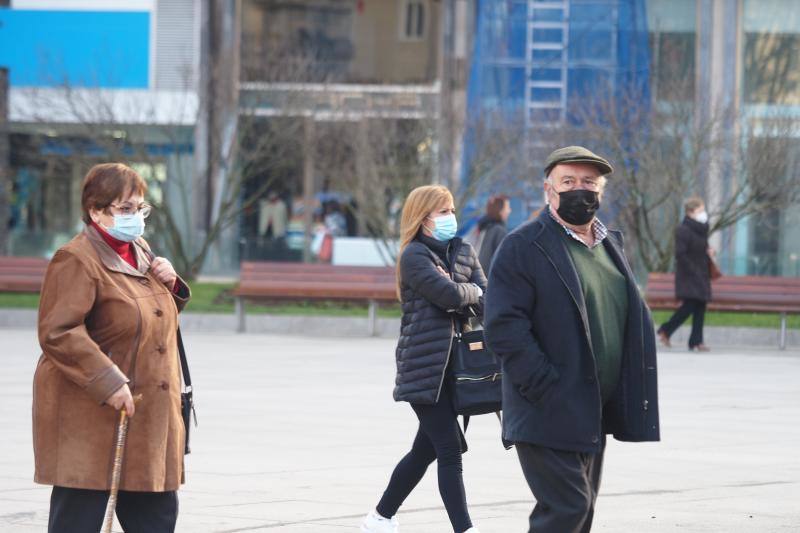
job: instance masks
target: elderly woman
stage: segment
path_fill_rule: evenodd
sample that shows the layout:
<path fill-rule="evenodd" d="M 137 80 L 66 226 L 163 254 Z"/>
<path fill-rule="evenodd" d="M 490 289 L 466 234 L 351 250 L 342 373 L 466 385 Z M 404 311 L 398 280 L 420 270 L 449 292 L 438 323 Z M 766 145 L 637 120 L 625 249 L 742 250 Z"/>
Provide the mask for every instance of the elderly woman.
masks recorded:
<path fill-rule="evenodd" d="M 145 532 L 151 533 L 172 532 L 175 528 L 178 505 L 176 492 L 183 479 L 184 429 L 180 409 L 181 378 L 177 341 L 178 313 L 189 299 L 189 289 L 165 258 L 154 257 L 142 236 L 151 207 L 143 201 L 148 186 L 134 170 L 121 164 L 103 164 L 92 167 L 82 185 L 83 232 L 57 251 L 48 267 L 41 293 L 38 332 L 42 352 L 34 377 L 33 426 L 36 483 L 52 485 L 48 532 L 55 533 L 83 533 L 100 531 L 109 494 L 118 411 L 124 407 L 131 417 L 116 515 L 126 533 Z M 142 395 L 141 401 L 134 406 L 133 393 Z"/>

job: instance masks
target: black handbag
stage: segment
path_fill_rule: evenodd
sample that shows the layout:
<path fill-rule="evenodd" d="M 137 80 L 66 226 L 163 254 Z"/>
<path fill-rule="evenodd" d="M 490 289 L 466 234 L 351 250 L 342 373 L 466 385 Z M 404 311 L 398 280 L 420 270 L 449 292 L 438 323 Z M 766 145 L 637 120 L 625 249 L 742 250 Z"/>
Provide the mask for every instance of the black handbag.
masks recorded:
<path fill-rule="evenodd" d="M 463 332 L 458 318 L 454 317 L 456 325 L 451 372 L 453 385 L 452 390 L 453 402 L 456 413 L 460 415 L 468 416 L 492 413 L 498 413 L 502 408 L 502 375 L 501 364 L 498 358 L 486 347 L 483 330 L 478 330 Z"/>
<path fill-rule="evenodd" d="M 180 329 L 177 329 L 177 341 L 180 359 L 180 363 L 183 379 L 183 389 L 181 393 L 181 413 L 185 430 L 185 454 L 191 453 L 190 444 L 190 424 L 192 416 L 196 427 L 197 419 L 193 399 L 193 391 L 189 369 Z"/>

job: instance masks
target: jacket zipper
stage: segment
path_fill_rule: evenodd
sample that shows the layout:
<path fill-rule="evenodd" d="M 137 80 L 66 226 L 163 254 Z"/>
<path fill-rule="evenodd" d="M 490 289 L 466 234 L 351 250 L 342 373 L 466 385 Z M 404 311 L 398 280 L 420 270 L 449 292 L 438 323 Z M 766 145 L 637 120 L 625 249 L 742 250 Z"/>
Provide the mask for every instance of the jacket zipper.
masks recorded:
<path fill-rule="evenodd" d="M 450 354 L 452 350 L 453 340 L 455 332 L 454 320 L 451 316 L 451 332 L 450 341 L 447 353 L 446 360 L 442 373 L 439 386 L 436 397 L 436 403 L 438 403 L 443 385 L 446 373 L 447 368 L 449 364 Z"/>
<path fill-rule="evenodd" d="M 494 382 L 502 375 L 498 373 L 494 373 L 484 376 L 475 378 L 471 377 L 461 376 L 463 377 L 456 377 L 456 381 L 464 381 L 477 382 L 490 380 Z"/>
<path fill-rule="evenodd" d="M 644 334 L 643 327 L 645 322 L 644 318 L 644 308 L 643 304 L 640 304 L 640 334 L 642 369 L 642 388 L 644 397 L 642 406 L 643 408 L 643 422 L 646 427 L 647 413 L 649 405 L 648 396 L 646 365 L 644 346 Z"/>

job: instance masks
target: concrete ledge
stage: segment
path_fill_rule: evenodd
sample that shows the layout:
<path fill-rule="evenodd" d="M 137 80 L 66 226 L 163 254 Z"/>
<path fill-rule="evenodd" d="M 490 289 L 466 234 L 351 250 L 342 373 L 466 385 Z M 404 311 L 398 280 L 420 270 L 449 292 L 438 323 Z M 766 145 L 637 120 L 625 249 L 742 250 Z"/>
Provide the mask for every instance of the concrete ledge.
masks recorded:
<path fill-rule="evenodd" d="M 317 335 L 323 337 L 368 337 L 369 322 L 367 317 L 296 316 L 247 314 L 247 333 L 265 333 L 299 335 Z M 719 346 L 745 346 L 778 347 L 779 329 L 756 328 L 706 327 L 704 331 L 705 343 L 713 348 Z M 218 314 L 186 313 L 181 315 L 181 326 L 186 331 L 219 332 L 236 331 L 236 318 L 234 314 Z M 37 323 L 37 310 L 1 309 L 0 314 L 0 328 L 35 328 Z M 397 338 L 400 330 L 400 319 L 379 318 L 377 322 L 377 336 L 384 338 Z M 672 336 L 672 344 L 677 348 L 684 348 L 688 345 L 689 326 L 685 325 Z M 790 329 L 787 333 L 787 351 L 800 351 L 800 330 Z"/>
<path fill-rule="evenodd" d="M 38 320 L 38 310 L 30 309 L 0 309 L 0 327 L 5 328 L 36 328 Z"/>
<path fill-rule="evenodd" d="M 756 346 L 779 347 L 779 329 L 761 328 L 705 327 L 704 332 L 704 343 L 712 348 L 716 346 Z M 674 333 L 671 339 L 671 344 L 675 347 L 683 349 L 688 347 L 688 340 L 691 326 L 687 323 Z M 800 330 L 787 329 L 786 338 L 786 351 L 800 349 Z"/>
<path fill-rule="evenodd" d="M 269 333 L 328 336 L 333 337 L 370 337 L 369 322 L 368 318 L 352 317 L 306 316 L 259 315 L 246 315 L 247 326 L 247 332 L 254 333 Z M 376 324 L 376 336 L 383 338 L 393 338 L 399 336 L 400 326 L 400 319 L 378 318 Z"/>

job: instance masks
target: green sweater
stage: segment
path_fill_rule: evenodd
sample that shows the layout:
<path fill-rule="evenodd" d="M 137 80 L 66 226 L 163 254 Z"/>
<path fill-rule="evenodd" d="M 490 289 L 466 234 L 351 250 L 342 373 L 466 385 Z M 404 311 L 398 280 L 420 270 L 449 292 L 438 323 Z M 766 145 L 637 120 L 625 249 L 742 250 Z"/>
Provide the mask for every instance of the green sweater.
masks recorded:
<path fill-rule="evenodd" d="M 616 266 L 602 243 L 591 249 L 564 233 L 568 249 L 574 262 L 581 284 L 589 321 L 592 348 L 595 358 L 602 400 L 604 404 L 613 393 L 619 380 L 628 307 L 628 299 L 626 279 Z"/>

